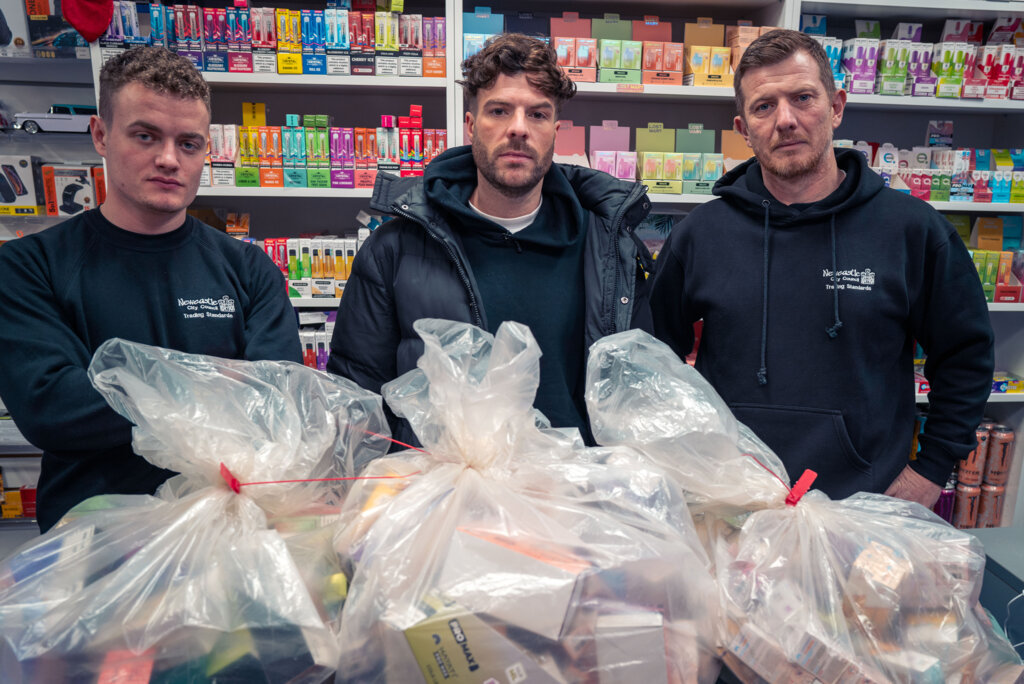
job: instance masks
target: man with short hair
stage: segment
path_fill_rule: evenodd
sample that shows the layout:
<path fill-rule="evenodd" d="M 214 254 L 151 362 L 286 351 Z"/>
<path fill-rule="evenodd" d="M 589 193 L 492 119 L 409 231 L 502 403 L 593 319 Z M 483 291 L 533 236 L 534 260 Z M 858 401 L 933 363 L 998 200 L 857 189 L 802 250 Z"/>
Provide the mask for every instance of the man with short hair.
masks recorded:
<path fill-rule="evenodd" d="M 37 516 L 42 532 L 54 525 L 67 510 L 90 496 L 108 493 L 152 493 L 172 472 L 151 465 L 131 450 L 131 423 L 116 413 L 90 383 L 86 372 L 94 352 L 104 341 L 116 337 L 187 352 L 239 359 L 302 360 L 296 322 L 280 272 L 257 246 L 240 242 L 185 214 L 197 191 L 209 137 L 210 112 L 209 87 L 188 60 L 157 46 L 132 49 L 106 62 L 100 74 L 99 115 L 91 119 L 94 148 L 106 159 L 107 196 L 103 205 L 37 234 L 0 246 L 0 395 L 26 439 L 44 451 L 37 497 Z"/>
<path fill-rule="evenodd" d="M 696 208 L 673 232 L 660 255 L 651 299 L 656 331 L 682 358 L 694 348 L 693 322 L 704 320 L 696 366 L 727 402 L 738 419 L 753 429 L 781 458 L 794 480 L 808 467 L 819 474 L 815 486 L 837 499 L 859 491 L 880 492 L 932 506 L 958 460 L 971 451 L 992 383 L 993 335 L 977 272 L 957 231 L 927 203 L 887 188 L 859 151 L 832 149 L 832 135 L 842 119 L 847 94 L 835 88 L 826 55 L 814 38 L 795 31 L 775 30 L 757 39 L 746 49 L 734 76 L 738 114 L 733 122 L 756 156 L 723 176 L 713 190 L 721 198 Z M 929 410 L 916 460 L 909 460 L 915 413 L 913 356 L 916 340 L 928 354 L 925 372 L 930 381 Z"/>
<path fill-rule="evenodd" d="M 553 49 L 542 42 L 516 33 L 493 37 L 481 52 L 464 61 L 462 86 L 467 99 L 466 127 L 473 144 L 448 150 L 428 165 L 422 178 L 398 178 L 379 173 L 371 207 L 397 216 L 377 229 L 358 252 L 338 312 L 328 369 L 378 393 L 382 385 L 413 368 L 424 347 L 412 327 L 415 320 L 428 317 L 470 322 L 493 333 L 504 320 L 529 325 L 541 348 L 540 382 L 535 405 L 556 427 L 577 428 L 589 439 L 583 389 L 586 349 L 596 338 L 650 322 L 645 279 L 651 263 L 649 254 L 633 232 L 651 208 L 643 187 L 589 169 L 552 163 L 560 107 L 575 93 L 575 85 L 559 69 Z M 396 438 L 407 442 L 414 439 L 407 423 L 391 418 Z"/>

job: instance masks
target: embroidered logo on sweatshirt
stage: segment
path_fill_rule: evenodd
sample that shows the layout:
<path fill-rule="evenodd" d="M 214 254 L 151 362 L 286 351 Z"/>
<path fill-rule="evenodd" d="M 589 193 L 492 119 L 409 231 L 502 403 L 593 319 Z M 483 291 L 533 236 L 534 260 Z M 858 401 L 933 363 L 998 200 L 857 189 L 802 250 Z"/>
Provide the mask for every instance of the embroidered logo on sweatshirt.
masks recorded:
<path fill-rule="evenodd" d="M 876 281 L 876 273 L 869 268 L 861 270 L 857 269 L 838 270 L 835 275 L 835 284 L 839 290 L 872 291 Z M 829 291 L 833 290 L 833 273 L 831 269 L 825 267 L 822 271 L 822 276 L 825 282 L 825 289 Z"/>
<path fill-rule="evenodd" d="M 178 298 L 177 302 L 184 319 L 203 319 L 212 318 L 229 319 L 234 317 L 236 309 L 236 301 L 228 295 L 224 295 L 218 299 L 210 297 L 190 299 Z"/>

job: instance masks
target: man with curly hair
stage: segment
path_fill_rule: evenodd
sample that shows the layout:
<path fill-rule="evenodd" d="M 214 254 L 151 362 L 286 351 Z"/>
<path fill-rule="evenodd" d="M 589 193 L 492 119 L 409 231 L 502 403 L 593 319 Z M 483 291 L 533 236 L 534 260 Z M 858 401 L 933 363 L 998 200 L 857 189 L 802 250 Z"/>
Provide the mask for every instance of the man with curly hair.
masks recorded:
<path fill-rule="evenodd" d="M 94 148 L 106 159 L 107 196 L 104 204 L 40 233 L 10 242 L 0 248 L 0 395 L 24 436 L 43 451 L 36 515 L 44 532 L 73 506 L 93 495 L 151 493 L 173 473 L 151 465 L 131 450 L 131 424 L 112 410 L 88 380 L 87 369 L 96 348 L 113 337 L 190 352 L 239 359 L 302 360 L 296 321 L 279 271 L 258 247 L 235 240 L 186 214 L 196 194 L 209 136 L 210 98 L 208 85 L 188 61 L 162 48 L 143 46 L 108 60 L 100 74 L 99 115 L 91 119 Z"/>
<path fill-rule="evenodd" d="M 561 106 L 575 94 L 575 85 L 559 70 L 553 50 L 542 42 L 516 33 L 491 38 L 483 50 L 464 62 L 462 87 L 467 101 L 465 123 L 472 145 L 450 149 L 429 164 L 423 178 L 397 178 L 379 173 L 371 207 L 396 216 L 374 232 L 357 255 L 339 310 L 327 369 L 378 393 L 382 385 L 413 368 L 424 347 L 411 326 L 418 319 L 428 317 L 467 321 L 494 333 L 504 320 L 529 325 L 543 353 L 535 405 L 555 427 L 578 428 L 589 442 L 590 436 L 583 395 L 586 350 L 597 338 L 636 326 L 650 328 L 646 280 L 651 257 L 633 231 L 651 208 L 642 186 L 584 168 L 551 163 Z M 391 416 L 395 437 L 403 441 L 414 440 L 407 424 Z"/>

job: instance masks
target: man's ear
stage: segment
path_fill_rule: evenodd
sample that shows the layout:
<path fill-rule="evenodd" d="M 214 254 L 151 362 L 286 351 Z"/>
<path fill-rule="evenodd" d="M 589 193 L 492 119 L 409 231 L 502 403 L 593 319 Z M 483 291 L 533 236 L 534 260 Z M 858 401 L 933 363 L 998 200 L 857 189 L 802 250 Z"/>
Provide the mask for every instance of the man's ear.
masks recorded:
<path fill-rule="evenodd" d="M 738 133 L 743 136 L 749 147 L 750 144 L 749 132 L 742 117 L 738 115 L 734 117 L 734 130 Z"/>
<path fill-rule="evenodd" d="M 467 111 L 465 114 L 465 129 L 467 137 L 469 142 L 472 143 L 473 138 L 474 126 L 474 117 L 472 111 Z"/>
<path fill-rule="evenodd" d="M 106 143 L 107 133 L 105 124 L 101 118 L 97 115 L 90 116 L 90 132 L 93 144 L 98 154 L 102 157 L 106 157 Z"/>

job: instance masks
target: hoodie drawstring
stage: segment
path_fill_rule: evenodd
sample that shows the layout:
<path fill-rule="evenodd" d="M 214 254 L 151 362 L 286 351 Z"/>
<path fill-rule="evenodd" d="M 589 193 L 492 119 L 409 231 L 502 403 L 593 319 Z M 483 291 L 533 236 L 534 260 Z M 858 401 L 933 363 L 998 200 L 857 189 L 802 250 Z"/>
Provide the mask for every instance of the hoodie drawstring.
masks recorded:
<path fill-rule="evenodd" d="M 504 240 L 511 243 L 514 247 L 517 253 L 521 254 L 523 251 L 520 243 L 511 232 L 506 229 L 506 231 L 503 235 Z"/>
<path fill-rule="evenodd" d="M 835 214 L 832 214 L 830 226 L 831 230 L 832 275 L 832 279 L 834 299 L 834 324 L 825 329 L 830 339 L 835 339 L 843 325 L 839 317 L 838 289 L 837 274 L 837 252 L 835 232 Z"/>
<path fill-rule="evenodd" d="M 757 373 L 758 384 L 762 386 L 767 384 L 766 354 L 767 336 L 768 301 L 768 279 L 769 257 L 769 213 L 770 204 L 769 200 L 763 200 L 762 205 L 765 211 L 764 218 L 763 261 L 763 288 L 762 321 L 760 360 L 760 367 Z"/>

